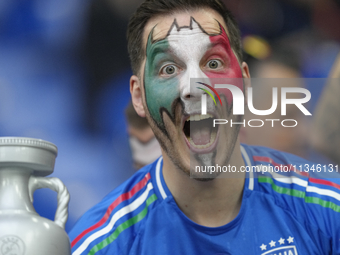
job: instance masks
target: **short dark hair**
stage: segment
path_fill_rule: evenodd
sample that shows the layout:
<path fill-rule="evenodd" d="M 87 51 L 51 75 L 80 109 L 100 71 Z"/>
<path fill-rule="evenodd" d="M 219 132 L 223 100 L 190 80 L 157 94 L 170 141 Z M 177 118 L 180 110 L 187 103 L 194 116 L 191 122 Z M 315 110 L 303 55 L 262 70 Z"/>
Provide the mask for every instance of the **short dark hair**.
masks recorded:
<path fill-rule="evenodd" d="M 221 0 L 145 0 L 138 8 L 130 19 L 127 31 L 128 49 L 132 70 L 135 75 L 137 75 L 141 64 L 145 56 L 145 48 L 143 44 L 143 34 L 146 23 L 153 17 L 160 15 L 165 15 L 180 11 L 195 10 L 201 8 L 209 8 L 218 12 L 223 18 L 229 32 L 229 37 L 230 43 L 236 54 L 239 61 L 242 61 L 242 55 L 241 38 L 239 29 L 236 20 L 230 12 L 225 6 Z"/>

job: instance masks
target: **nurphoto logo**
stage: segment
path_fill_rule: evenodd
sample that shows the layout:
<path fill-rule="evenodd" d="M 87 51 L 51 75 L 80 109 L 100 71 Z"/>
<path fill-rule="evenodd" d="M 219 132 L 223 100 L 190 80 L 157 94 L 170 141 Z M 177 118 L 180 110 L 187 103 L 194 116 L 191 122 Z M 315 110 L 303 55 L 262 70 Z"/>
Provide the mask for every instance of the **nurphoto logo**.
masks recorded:
<path fill-rule="evenodd" d="M 215 94 L 222 106 L 221 99 L 216 89 L 228 89 L 230 92 L 232 97 L 233 111 L 233 115 L 244 115 L 245 111 L 245 97 L 243 91 L 237 86 L 229 84 L 217 84 L 213 87 L 205 83 L 197 82 L 197 83 L 206 87 L 207 89 L 198 87 L 197 88 L 202 90 L 207 93 L 201 95 L 201 115 L 207 115 L 207 94 L 213 99 L 216 107 L 217 104 L 214 95 Z M 303 104 L 308 103 L 311 98 L 311 94 L 309 90 L 299 87 L 281 87 L 281 116 L 287 116 L 287 105 L 294 105 L 306 116 L 310 116 L 312 115 Z M 274 87 L 272 89 L 272 104 L 269 109 L 263 110 L 255 109 L 253 101 L 253 87 L 247 87 L 247 104 L 249 111 L 255 115 L 262 116 L 266 116 L 276 112 L 278 105 L 278 88 Z M 297 119 L 286 119 L 281 121 L 281 125 L 284 127 L 294 127 L 298 125 Z M 264 125 L 264 121 L 260 119 L 252 119 L 247 122 L 249 127 L 261 127 Z M 229 123 L 228 119 L 213 119 L 213 127 Z M 287 98 L 287 94 L 292 93 L 303 95 L 303 98 Z M 273 128 L 275 122 L 281 120 L 277 119 L 266 119 L 267 122 L 271 122 Z M 246 126 L 246 121 L 234 123 L 230 121 L 231 126 L 236 124 Z M 294 122 L 294 125 L 288 125 L 287 122 Z M 260 125 L 254 125 L 257 121 Z M 210 89 L 213 93 L 211 93 L 208 89 Z"/>

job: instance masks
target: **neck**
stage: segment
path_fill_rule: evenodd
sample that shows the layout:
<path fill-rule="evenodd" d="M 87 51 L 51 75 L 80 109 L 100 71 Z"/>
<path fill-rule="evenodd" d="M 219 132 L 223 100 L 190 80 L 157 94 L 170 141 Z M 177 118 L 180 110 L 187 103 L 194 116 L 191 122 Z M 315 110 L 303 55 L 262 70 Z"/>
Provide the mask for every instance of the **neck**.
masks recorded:
<path fill-rule="evenodd" d="M 236 176 L 239 178 L 218 178 L 208 181 L 202 181 L 191 178 L 173 164 L 169 157 L 163 153 L 163 173 L 165 181 L 177 204 L 186 216 L 195 222 L 203 226 L 214 227 L 222 226 L 232 221 L 237 215 L 241 207 L 243 190 L 245 178 L 244 174 Z M 239 144 L 236 144 L 230 160 L 229 160 L 228 164 L 235 166 L 239 169 L 244 163 L 240 150 Z"/>

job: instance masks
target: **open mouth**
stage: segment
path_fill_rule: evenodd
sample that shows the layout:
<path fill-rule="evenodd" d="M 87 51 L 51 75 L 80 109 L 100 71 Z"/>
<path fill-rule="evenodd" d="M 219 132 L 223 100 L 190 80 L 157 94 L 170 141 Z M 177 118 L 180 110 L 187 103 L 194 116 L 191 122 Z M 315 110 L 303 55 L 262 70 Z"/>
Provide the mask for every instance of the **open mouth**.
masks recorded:
<path fill-rule="evenodd" d="M 203 115 L 195 114 L 197 115 L 192 115 L 184 122 L 183 132 L 187 141 L 188 141 L 191 147 L 199 150 L 203 149 L 207 149 L 211 147 L 215 143 L 217 135 L 218 127 L 213 127 L 214 116 L 210 114 Z"/>

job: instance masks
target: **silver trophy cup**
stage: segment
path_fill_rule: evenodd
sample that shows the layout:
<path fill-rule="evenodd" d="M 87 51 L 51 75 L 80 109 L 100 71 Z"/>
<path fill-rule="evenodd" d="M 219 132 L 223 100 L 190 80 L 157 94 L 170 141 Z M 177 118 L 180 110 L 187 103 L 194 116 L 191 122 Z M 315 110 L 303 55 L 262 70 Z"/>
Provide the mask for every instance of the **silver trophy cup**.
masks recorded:
<path fill-rule="evenodd" d="M 68 210 L 69 194 L 63 183 L 57 178 L 49 178 L 43 177 L 52 173 L 54 168 L 55 161 L 57 154 L 57 148 L 54 144 L 41 140 L 37 139 L 13 137 L 0 137 L 0 255 L 71 255 L 69 239 L 64 229 L 68 216 Z M 34 191 L 41 188 L 50 188 L 58 193 L 58 205 L 54 222 L 45 218 L 39 216 L 36 212 L 32 204 Z"/>

